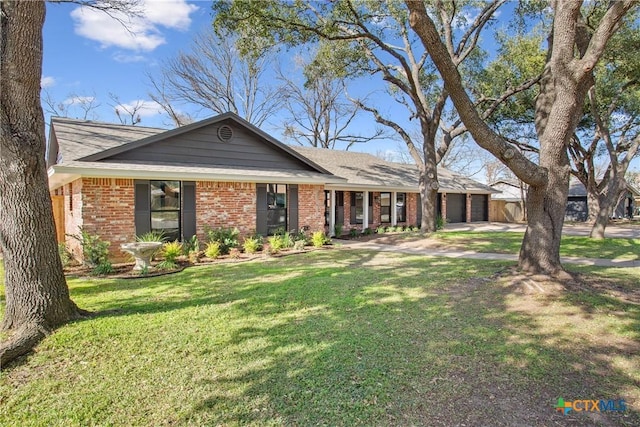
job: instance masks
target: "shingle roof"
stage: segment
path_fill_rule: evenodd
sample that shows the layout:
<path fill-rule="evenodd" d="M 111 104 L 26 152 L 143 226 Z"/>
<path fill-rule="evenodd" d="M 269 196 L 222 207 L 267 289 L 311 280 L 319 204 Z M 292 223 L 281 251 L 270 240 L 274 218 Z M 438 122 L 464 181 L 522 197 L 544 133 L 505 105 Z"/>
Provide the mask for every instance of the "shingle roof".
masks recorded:
<path fill-rule="evenodd" d="M 85 171 L 92 167 L 105 173 L 114 173 L 129 169 L 133 172 L 140 172 L 145 170 L 154 174 L 159 165 L 133 164 L 129 163 L 105 165 L 101 162 L 77 161 L 108 150 L 155 136 L 168 131 L 164 129 L 61 118 L 52 118 L 52 136 L 58 143 L 60 161 L 55 169 L 59 172 L 64 165 L 67 174 L 73 169 Z M 388 162 L 370 154 L 364 153 L 293 146 L 285 147 L 300 155 L 334 175 L 333 179 L 313 173 L 298 177 L 306 182 L 316 176 L 320 182 L 330 182 L 345 187 L 349 186 L 382 190 L 386 189 L 418 191 L 418 170 L 416 165 Z M 173 164 L 162 169 L 173 174 L 183 172 L 197 175 L 210 173 L 216 176 L 228 176 L 267 177 L 292 180 L 296 175 L 281 176 L 273 171 L 263 172 L 253 169 L 211 167 L 207 166 Z M 443 168 L 438 168 L 440 191 L 455 193 L 487 193 L 496 192 L 492 188 L 459 174 L 454 173 Z"/>
<path fill-rule="evenodd" d="M 297 146 L 292 148 L 334 174 L 347 179 L 348 185 L 367 187 L 385 187 L 397 189 L 405 188 L 418 192 L 418 167 L 414 164 L 409 164 L 389 162 L 367 153 L 304 147 Z M 438 168 L 438 176 L 441 192 L 460 193 L 492 193 L 496 191 L 490 187 L 466 177 L 443 168 Z"/>
<path fill-rule="evenodd" d="M 59 155 L 62 163 L 72 161 L 141 139 L 167 131 L 165 129 L 126 125 L 121 125 L 84 120 L 80 120 L 54 117 L 51 121 L 52 136 L 58 141 Z"/>

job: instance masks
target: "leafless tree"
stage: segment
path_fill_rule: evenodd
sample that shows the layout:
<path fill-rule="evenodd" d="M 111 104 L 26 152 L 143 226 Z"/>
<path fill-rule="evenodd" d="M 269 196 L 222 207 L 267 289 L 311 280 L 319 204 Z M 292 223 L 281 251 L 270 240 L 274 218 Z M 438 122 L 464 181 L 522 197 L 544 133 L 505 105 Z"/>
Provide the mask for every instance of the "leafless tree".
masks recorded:
<path fill-rule="evenodd" d="M 61 117 L 70 117 L 79 118 L 85 120 L 97 120 L 98 118 L 96 111 L 101 105 L 98 101 L 95 93 L 88 95 L 72 93 L 67 96 L 64 101 L 58 101 L 53 98 L 50 92 L 45 89 L 42 98 L 43 107 L 46 112 L 51 115 Z"/>
<path fill-rule="evenodd" d="M 183 51 L 162 64 L 162 70 L 159 77 L 149 76 L 152 92 L 150 96 L 164 108 L 177 125 L 182 125 L 186 116 L 179 112 L 181 106 L 189 105 L 198 107 L 207 114 L 218 114 L 233 112 L 259 127 L 281 108 L 282 100 L 282 92 L 280 88 L 271 86 L 267 75 L 276 59 L 267 49 L 257 56 L 241 55 L 235 45 L 235 37 L 219 37 L 212 28 L 197 35 L 188 51 Z"/>
<path fill-rule="evenodd" d="M 327 72 L 312 72 L 308 64 L 299 58 L 298 64 L 305 72 L 306 82 L 297 81 L 288 73 L 278 70 L 278 78 L 282 83 L 284 106 L 289 115 L 284 124 L 284 136 L 292 139 L 301 145 L 307 145 L 318 148 L 333 149 L 337 147 L 347 150 L 355 144 L 364 143 L 388 137 L 382 129 L 377 127 L 368 133 L 356 132 L 354 122 L 361 110 L 357 105 L 346 98 L 344 79 L 334 76 Z"/>

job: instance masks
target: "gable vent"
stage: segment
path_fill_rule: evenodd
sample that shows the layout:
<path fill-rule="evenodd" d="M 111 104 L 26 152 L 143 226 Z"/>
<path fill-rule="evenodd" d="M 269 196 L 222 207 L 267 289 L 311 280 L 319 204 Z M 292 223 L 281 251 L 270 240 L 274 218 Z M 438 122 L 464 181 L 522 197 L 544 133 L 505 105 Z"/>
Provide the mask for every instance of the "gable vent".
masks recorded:
<path fill-rule="evenodd" d="M 217 131 L 217 133 L 218 137 L 221 141 L 226 142 L 230 141 L 233 137 L 233 131 L 231 127 L 227 125 L 222 125 L 224 126 L 219 127 Z"/>

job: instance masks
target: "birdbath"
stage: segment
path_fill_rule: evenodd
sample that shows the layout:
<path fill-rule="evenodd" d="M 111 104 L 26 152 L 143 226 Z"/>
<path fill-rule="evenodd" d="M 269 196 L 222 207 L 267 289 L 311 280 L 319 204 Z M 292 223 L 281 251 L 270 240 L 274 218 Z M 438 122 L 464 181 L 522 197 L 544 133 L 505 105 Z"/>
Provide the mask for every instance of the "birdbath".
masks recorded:
<path fill-rule="evenodd" d="M 134 256 L 136 263 L 132 270 L 136 271 L 142 271 L 151 269 L 150 261 L 152 256 L 163 244 L 162 242 L 133 242 L 131 243 L 125 243 L 120 246 L 122 250 L 131 254 Z"/>

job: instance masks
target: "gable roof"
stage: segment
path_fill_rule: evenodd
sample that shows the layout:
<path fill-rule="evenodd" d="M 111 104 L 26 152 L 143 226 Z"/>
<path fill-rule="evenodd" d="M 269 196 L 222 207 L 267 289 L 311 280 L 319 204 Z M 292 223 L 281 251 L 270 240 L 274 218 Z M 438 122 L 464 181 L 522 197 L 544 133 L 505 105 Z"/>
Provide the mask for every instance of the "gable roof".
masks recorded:
<path fill-rule="evenodd" d="M 49 142 L 57 152 L 58 160 L 54 159 L 52 163 L 62 163 L 76 160 L 86 157 L 132 142 L 165 132 L 166 129 L 116 124 L 56 117 L 52 117 L 51 121 Z"/>
<path fill-rule="evenodd" d="M 291 148 L 325 168 L 335 175 L 346 179 L 346 184 L 336 184 L 329 186 L 344 189 L 354 189 L 359 188 L 380 191 L 413 191 L 418 192 L 419 179 L 417 166 L 413 164 L 390 162 L 366 153 L 295 146 Z M 488 186 L 444 168 L 438 167 L 438 178 L 440 186 L 439 192 L 456 193 L 493 193 L 498 192 Z"/>

